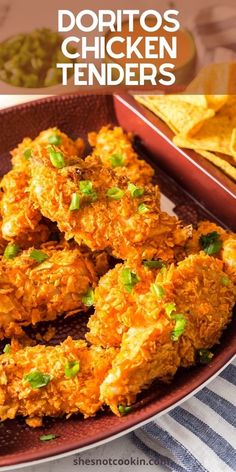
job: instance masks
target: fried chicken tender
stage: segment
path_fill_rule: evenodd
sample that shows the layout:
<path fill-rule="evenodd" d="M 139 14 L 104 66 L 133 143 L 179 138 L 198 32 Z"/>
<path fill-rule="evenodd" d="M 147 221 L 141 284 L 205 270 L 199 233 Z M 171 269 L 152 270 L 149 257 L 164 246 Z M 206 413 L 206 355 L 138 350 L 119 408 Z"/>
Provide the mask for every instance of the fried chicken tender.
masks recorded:
<path fill-rule="evenodd" d="M 49 236 L 46 225 L 40 223 L 42 216 L 38 208 L 35 207 L 28 190 L 30 178 L 30 169 L 29 162 L 32 150 L 36 145 L 40 144 L 49 145 L 52 139 L 56 140 L 58 146 L 64 151 L 72 155 L 83 152 L 81 143 L 76 144 L 66 135 L 56 128 L 51 128 L 40 133 L 38 137 L 33 141 L 29 138 L 25 138 L 19 146 L 11 152 L 13 169 L 4 176 L 2 180 L 2 187 L 4 192 L 2 200 L 2 233 L 4 238 L 8 240 L 14 240 L 21 241 L 23 247 L 30 245 L 28 241 L 36 240 L 40 243 L 47 241 Z M 23 243 L 26 239 L 26 244 Z"/>
<path fill-rule="evenodd" d="M 146 321 L 146 314 L 137 311 L 138 306 L 137 299 L 142 305 L 142 301 L 150 289 L 151 283 L 154 283 L 157 274 L 157 270 L 151 270 L 139 264 L 132 266 L 127 264 L 118 264 L 101 278 L 98 285 L 95 290 L 94 297 L 95 313 L 90 316 L 88 324 L 89 331 L 86 335 L 87 340 L 93 344 L 105 347 L 110 346 L 120 346 L 123 334 L 129 327 L 136 326 L 142 327 Z M 131 273 L 137 278 L 137 282 L 130 292 L 122 281 L 122 276 L 126 270 L 133 272 Z"/>
<path fill-rule="evenodd" d="M 226 230 L 214 223 L 209 221 L 201 221 L 196 230 L 193 231 L 192 238 L 187 241 L 186 250 L 187 254 L 193 254 L 198 252 L 202 249 L 201 242 L 201 237 L 207 235 L 209 236 L 216 232 L 219 237 L 220 244 L 217 251 L 213 255 L 218 258 L 222 259 L 224 263 L 224 269 L 231 277 L 236 283 L 236 234 Z"/>
<path fill-rule="evenodd" d="M 112 170 L 103 166 L 99 158 L 88 157 L 84 160 L 77 160 L 76 166 L 70 157 L 63 155 L 65 166 L 59 169 L 53 166 L 49 158 L 47 148 L 38 147 L 34 152 L 31 162 L 32 178 L 30 188 L 32 198 L 44 216 L 56 222 L 60 231 L 65 233 L 66 239 L 74 238 L 78 244 L 85 244 L 92 250 L 110 250 L 114 256 L 125 260 L 129 258 L 150 259 L 157 257 L 167 260 L 174 260 L 175 250 L 184 245 L 191 232 L 191 228 L 182 226 L 176 218 L 159 211 L 159 189 L 151 184 L 140 190 L 139 196 L 132 196 L 128 180 L 124 177 L 119 179 Z M 79 209 L 71 211 L 70 207 L 73 196 L 76 196 Z M 88 186 L 89 190 L 80 190 L 84 183 Z"/>
<path fill-rule="evenodd" d="M 101 386 L 101 400 L 109 406 L 115 414 L 119 414 L 119 405 L 128 405 L 135 401 L 136 395 L 156 378 L 166 380 L 173 376 L 180 365 L 187 367 L 195 363 L 198 351 L 202 349 L 208 349 L 218 342 L 223 331 L 231 320 L 233 307 L 235 302 L 235 287 L 232 282 L 223 271 L 223 262 L 202 252 L 195 255 L 190 256 L 176 266 L 172 265 L 168 268 L 161 270 L 157 275 L 155 283 L 146 294 L 140 299 L 137 295 L 136 311 L 137 321 L 142 313 L 145 318 L 143 326 L 136 325 L 136 319 L 133 315 L 133 324 L 123 336 L 119 353 L 113 362 L 111 370 Z M 122 323 L 126 322 L 124 315 Z"/>
<path fill-rule="evenodd" d="M 47 346 L 39 345 L 16 350 L 12 347 L 10 352 L 0 356 L 0 420 L 12 419 L 17 415 L 27 417 L 27 423 L 33 426 L 41 426 L 43 416 L 67 416 L 67 418 L 74 413 L 82 413 L 85 418 L 93 415 L 103 406 L 99 398 L 99 388 L 110 367 L 117 350 L 111 349 L 105 350 L 98 347 L 88 347 L 84 340 L 72 340 L 69 336 L 64 342 L 56 346 Z"/>
<path fill-rule="evenodd" d="M 70 314 L 87 309 L 82 301 L 82 297 L 86 294 L 88 290 L 96 284 L 96 275 L 93 264 L 87 257 L 83 256 L 78 248 L 71 249 L 62 247 L 47 243 L 41 247 L 40 253 L 32 249 L 24 251 L 18 256 L 10 260 L 1 259 L 0 265 L 0 338 L 22 335 L 22 327 L 42 321 L 54 320 L 58 315 L 65 313 Z M 39 262 L 41 257 L 45 261 Z"/>
<path fill-rule="evenodd" d="M 132 144 L 132 137 L 131 133 L 126 134 L 121 127 L 114 127 L 112 130 L 110 126 L 103 126 L 98 133 L 92 132 L 88 134 L 88 139 L 91 146 L 94 147 L 93 154 L 100 157 L 103 165 L 113 169 L 118 176 L 126 176 L 130 181 L 140 185 L 144 185 L 149 184 L 154 174 L 154 171 L 150 165 L 145 161 L 140 159 L 134 150 Z"/>

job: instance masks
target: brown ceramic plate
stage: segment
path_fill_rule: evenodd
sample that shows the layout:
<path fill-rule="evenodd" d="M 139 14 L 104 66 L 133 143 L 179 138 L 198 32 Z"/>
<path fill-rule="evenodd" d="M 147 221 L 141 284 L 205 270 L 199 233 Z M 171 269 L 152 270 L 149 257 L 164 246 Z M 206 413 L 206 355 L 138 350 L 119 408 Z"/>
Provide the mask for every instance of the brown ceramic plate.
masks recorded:
<path fill-rule="evenodd" d="M 117 418 L 107 410 L 102 411 L 94 418 L 83 420 L 81 416 L 74 416 L 68 420 L 47 418 L 42 429 L 30 429 L 21 417 L 1 424 L 0 433 L 0 467 L 4 470 L 11 470 L 20 465 L 28 465 L 33 462 L 41 460 L 46 460 L 86 449 L 115 438 L 145 423 L 156 415 L 160 415 L 169 410 L 201 388 L 231 361 L 235 351 L 235 319 L 223 335 L 221 344 L 216 347 L 214 359 L 209 366 L 197 366 L 187 370 L 179 370 L 172 384 L 165 386 L 156 384 L 139 397 L 136 405 L 132 413 L 125 417 Z M 40 131 L 50 126 L 57 126 L 73 137 L 81 136 L 85 138 L 88 131 L 99 129 L 103 125 L 109 123 L 118 124 L 117 116 L 121 117 L 122 124 L 125 128 L 131 120 L 131 111 L 126 112 L 126 107 L 117 98 L 115 108 L 113 97 L 105 95 L 98 96 L 94 95 L 86 96 L 71 95 L 61 97 L 49 98 L 0 111 L 0 174 L 4 174 L 10 167 L 9 151 L 26 136 L 35 137 Z M 165 172 L 160 169 L 158 164 L 157 179 L 163 193 L 167 195 L 176 205 L 176 211 L 186 223 L 196 224 L 199 219 L 206 218 L 214 218 L 213 214 L 209 215 L 208 210 L 201 205 L 188 194 Z M 58 327 L 56 338 L 51 341 L 51 345 L 61 341 L 69 334 L 76 338 L 83 336 L 86 329 L 87 315 L 79 315 L 65 319 L 61 318 L 54 324 Z M 41 434 L 55 433 L 58 437 L 53 441 L 43 444 L 39 439 Z M 156 162 L 159 162 L 158 141 L 156 143 L 157 150 L 154 154 L 153 166 L 157 167 Z M 146 145 L 153 144 L 153 138 L 146 132 Z M 139 143 L 137 143 L 146 158 L 150 159 L 148 152 L 142 150 Z M 42 324 L 38 329 L 42 333 L 47 327 Z M 28 333 L 33 337 L 36 331 L 32 330 Z M 133 125 L 137 122 L 133 113 Z M 222 218 L 222 224 L 229 223 Z M 183 180 L 186 174 L 183 168 Z M 191 173 L 195 172 L 194 165 Z M 170 165 L 169 172 L 173 172 Z"/>

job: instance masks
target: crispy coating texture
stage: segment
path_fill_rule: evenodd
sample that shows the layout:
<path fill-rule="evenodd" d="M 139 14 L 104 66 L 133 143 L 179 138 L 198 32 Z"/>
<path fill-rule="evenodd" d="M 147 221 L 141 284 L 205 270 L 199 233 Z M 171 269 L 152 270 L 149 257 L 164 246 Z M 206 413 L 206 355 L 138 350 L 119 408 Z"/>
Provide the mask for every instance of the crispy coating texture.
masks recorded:
<path fill-rule="evenodd" d="M 140 264 L 131 265 L 125 264 L 118 264 L 100 279 L 99 283 L 95 290 L 94 299 L 95 309 L 95 313 L 90 316 L 88 324 L 89 331 L 85 337 L 93 344 L 105 347 L 110 346 L 120 346 L 123 334 L 129 327 L 136 326 L 142 327 L 146 321 L 146 317 L 143 312 L 137 312 L 137 301 L 142 302 L 150 288 L 151 283 L 154 283 L 156 277 L 157 271 L 148 269 Z M 133 288 L 130 293 L 122 282 L 122 274 L 123 270 L 129 268 L 140 280 Z"/>
<path fill-rule="evenodd" d="M 21 243 L 23 247 L 29 246 L 29 241 L 33 240 L 39 244 L 48 240 L 49 236 L 49 232 L 46 226 L 40 223 L 42 216 L 39 209 L 35 207 L 28 190 L 30 178 L 30 173 L 29 158 L 27 159 L 23 153 L 27 150 L 31 150 L 38 145 L 49 145 L 48 139 L 54 135 L 58 137 L 60 141 L 59 147 L 63 151 L 71 155 L 81 154 L 83 150 L 81 143 L 76 144 L 66 135 L 56 128 L 51 128 L 42 132 L 33 141 L 29 138 L 25 138 L 12 153 L 12 162 L 13 168 L 2 178 L 2 188 L 4 192 L 2 199 L 1 209 L 2 217 L 2 233 L 4 238 L 8 240 L 16 240 Z"/>
<path fill-rule="evenodd" d="M 191 228 L 182 226 L 178 220 L 159 210 L 159 191 L 157 187 L 151 185 L 145 186 L 143 196 L 134 199 L 129 192 L 127 179 L 123 177 L 119 179 L 112 170 L 103 166 L 99 158 L 88 157 L 84 160 L 77 160 L 76 166 L 70 157 L 63 155 L 66 166 L 61 169 L 54 168 L 49 160 L 47 148 L 40 147 L 34 150 L 34 156 L 31 161 L 32 175 L 30 190 L 32 198 L 44 216 L 56 222 L 60 230 L 65 233 L 66 240 L 74 237 L 78 244 L 84 243 L 92 250 L 110 250 L 114 256 L 123 259 L 150 259 L 154 257 L 158 257 L 168 260 L 174 260 L 175 250 L 184 245 L 191 232 Z M 79 185 L 81 180 L 90 180 L 97 197 L 94 202 L 89 195 L 80 195 L 80 209 L 76 211 L 70 211 L 70 205 L 73 193 L 78 193 Z M 120 200 L 107 197 L 107 191 L 116 186 L 124 193 Z M 149 208 L 144 214 L 140 214 L 139 207 L 142 202 Z"/>
<path fill-rule="evenodd" d="M 78 248 L 71 249 L 58 246 L 48 243 L 41 247 L 41 251 L 49 257 L 40 264 L 30 257 L 32 248 L 23 252 L 18 256 L 11 260 L 2 259 L 0 266 L 0 338 L 22 335 L 22 327 L 42 321 L 54 320 L 58 315 L 63 313 L 72 314 L 75 312 L 86 309 L 82 302 L 82 296 L 86 293 L 88 289 L 96 284 L 96 275 L 93 263 L 87 257 L 83 256 Z"/>
<path fill-rule="evenodd" d="M 192 237 L 187 241 L 186 248 L 186 254 L 193 254 L 199 252 L 201 248 L 199 240 L 200 236 L 210 234 L 208 233 L 216 232 L 218 233 L 222 242 L 222 247 L 220 251 L 213 256 L 222 259 L 224 263 L 224 269 L 236 283 L 236 236 L 234 233 L 227 231 L 218 225 L 212 222 L 208 221 L 201 221 L 196 230 L 193 231 Z"/>
<path fill-rule="evenodd" d="M 169 325 L 161 320 L 155 324 L 145 327 L 132 327 L 124 334 L 120 350 L 112 363 L 112 367 L 101 386 L 100 390 L 101 394 L 101 401 L 108 405 L 115 414 L 120 416 L 119 405 L 125 406 L 130 405 L 135 402 L 137 394 L 142 390 L 147 388 L 153 380 L 158 378 L 163 381 L 168 381 L 173 377 L 177 370 L 180 361 L 178 352 L 171 341 L 171 330 Z"/>
<path fill-rule="evenodd" d="M 112 368 L 101 387 L 101 398 L 112 410 L 115 414 L 119 414 L 119 404 L 126 405 L 135 401 L 136 395 L 156 378 L 163 380 L 172 376 L 180 365 L 187 367 L 195 363 L 198 350 L 203 349 L 208 349 L 218 342 L 223 331 L 231 320 L 233 307 L 235 302 L 235 287 L 229 278 L 226 286 L 224 282 L 225 277 L 222 261 L 202 253 L 190 256 L 175 267 L 173 265 L 166 269 L 160 271 L 157 275 L 155 283 L 163 289 L 163 293 L 160 297 L 150 289 L 142 299 L 141 304 L 138 295 L 135 314 L 137 318 L 133 317 L 134 324 L 123 336 L 120 351 L 113 362 Z M 166 310 L 172 303 L 174 314 L 183 316 L 186 321 L 186 327 L 177 340 L 172 339 L 176 321 Z M 143 326 L 136 325 L 135 320 L 139 320 L 141 314 L 145 318 Z"/>
<path fill-rule="evenodd" d="M 13 419 L 17 414 L 28 418 L 27 422 L 32 426 L 40 426 L 43 416 L 69 416 L 74 413 L 82 413 L 85 418 L 93 415 L 101 408 L 102 403 L 99 397 L 99 388 L 106 374 L 111 366 L 111 362 L 117 352 L 113 349 L 104 350 L 98 347 L 88 347 L 84 341 L 74 341 L 69 337 L 60 345 L 47 347 L 42 345 L 16 350 L 12 346 L 11 353 L 0 355 L 0 419 L 4 420 L 8 418 Z M 35 371 L 50 375 L 50 380 L 48 385 L 34 390 L 24 376 Z M 76 376 L 70 378 L 66 377 L 65 371 L 66 363 L 75 361 L 79 363 L 80 369 Z"/>
<path fill-rule="evenodd" d="M 98 133 L 92 132 L 88 134 L 88 139 L 90 144 L 93 148 L 93 154 L 100 157 L 103 165 L 113 169 L 118 176 L 126 176 L 130 181 L 140 185 L 145 185 L 151 182 L 154 172 L 151 166 L 145 161 L 140 159 L 134 150 L 132 144 L 132 137 L 131 133 L 126 134 L 121 127 L 114 127 L 112 130 L 110 126 L 103 126 Z M 116 165 L 112 160 L 114 156 L 118 158 L 118 162 Z M 119 157 L 121 161 L 119 164 Z"/>

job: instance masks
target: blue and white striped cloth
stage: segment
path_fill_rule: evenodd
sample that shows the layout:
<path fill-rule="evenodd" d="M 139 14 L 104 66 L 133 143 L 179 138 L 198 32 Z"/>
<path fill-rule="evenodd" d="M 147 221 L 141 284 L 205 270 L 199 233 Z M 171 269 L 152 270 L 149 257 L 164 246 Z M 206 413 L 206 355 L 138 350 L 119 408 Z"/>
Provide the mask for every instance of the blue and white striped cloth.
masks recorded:
<path fill-rule="evenodd" d="M 236 370 L 236 360 L 234 360 L 220 375 L 193 397 L 163 416 L 132 433 L 132 439 L 138 448 L 157 463 L 165 467 L 172 472 L 229 472 L 236 471 Z"/>

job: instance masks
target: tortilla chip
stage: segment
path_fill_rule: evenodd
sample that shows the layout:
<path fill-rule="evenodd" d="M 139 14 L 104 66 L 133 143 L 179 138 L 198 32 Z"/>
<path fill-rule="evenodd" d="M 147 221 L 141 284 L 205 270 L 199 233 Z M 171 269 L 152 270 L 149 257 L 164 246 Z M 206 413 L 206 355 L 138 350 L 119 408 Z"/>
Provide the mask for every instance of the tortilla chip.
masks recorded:
<path fill-rule="evenodd" d="M 220 157 L 208 151 L 205 151 L 197 149 L 196 148 L 196 152 L 211 162 L 217 167 L 219 168 L 227 175 L 236 182 L 236 168 Z"/>
<path fill-rule="evenodd" d="M 185 91 L 186 93 L 193 94 L 205 94 L 208 98 L 210 107 L 218 111 L 225 102 L 225 98 L 230 94 L 235 94 L 236 92 L 235 71 L 236 73 L 236 63 L 220 63 L 218 64 L 212 64 L 208 65 L 202 69 L 198 74 L 196 78 L 189 84 Z"/>
<path fill-rule="evenodd" d="M 231 140 L 230 148 L 235 161 L 236 163 L 236 128 L 234 128 L 232 133 Z"/>
<path fill-rule="evenodd" d="M 142 96 L 135 96 L 136 99 L 162 119 L 171 129 L 177 135 L 180 131 L 182 136 L 193 136 L 202 126 L 205 121 L 208 120 L 215 115 L 215 111 L 202 106 L 196 105 L 197 101 L 203 104 L 204 103 L 204 97 L 194 97 L 182 95 L 146 95 Z"/>
<path fill-rule="evenodd" d="M 232 156 L 233 154 L 234 142 L 232 142 L 233 131 L 236 126 L 236 103 L 235 96 L 232 96 L 232 99 L 227 102 L 216 115 L 203 124 L 202 128 L 192 137 L 187 137 L 181 133 L 173 138 L 173 142 L 178 146 L 193 149 L 198 149 L 220 153 Z"/>

